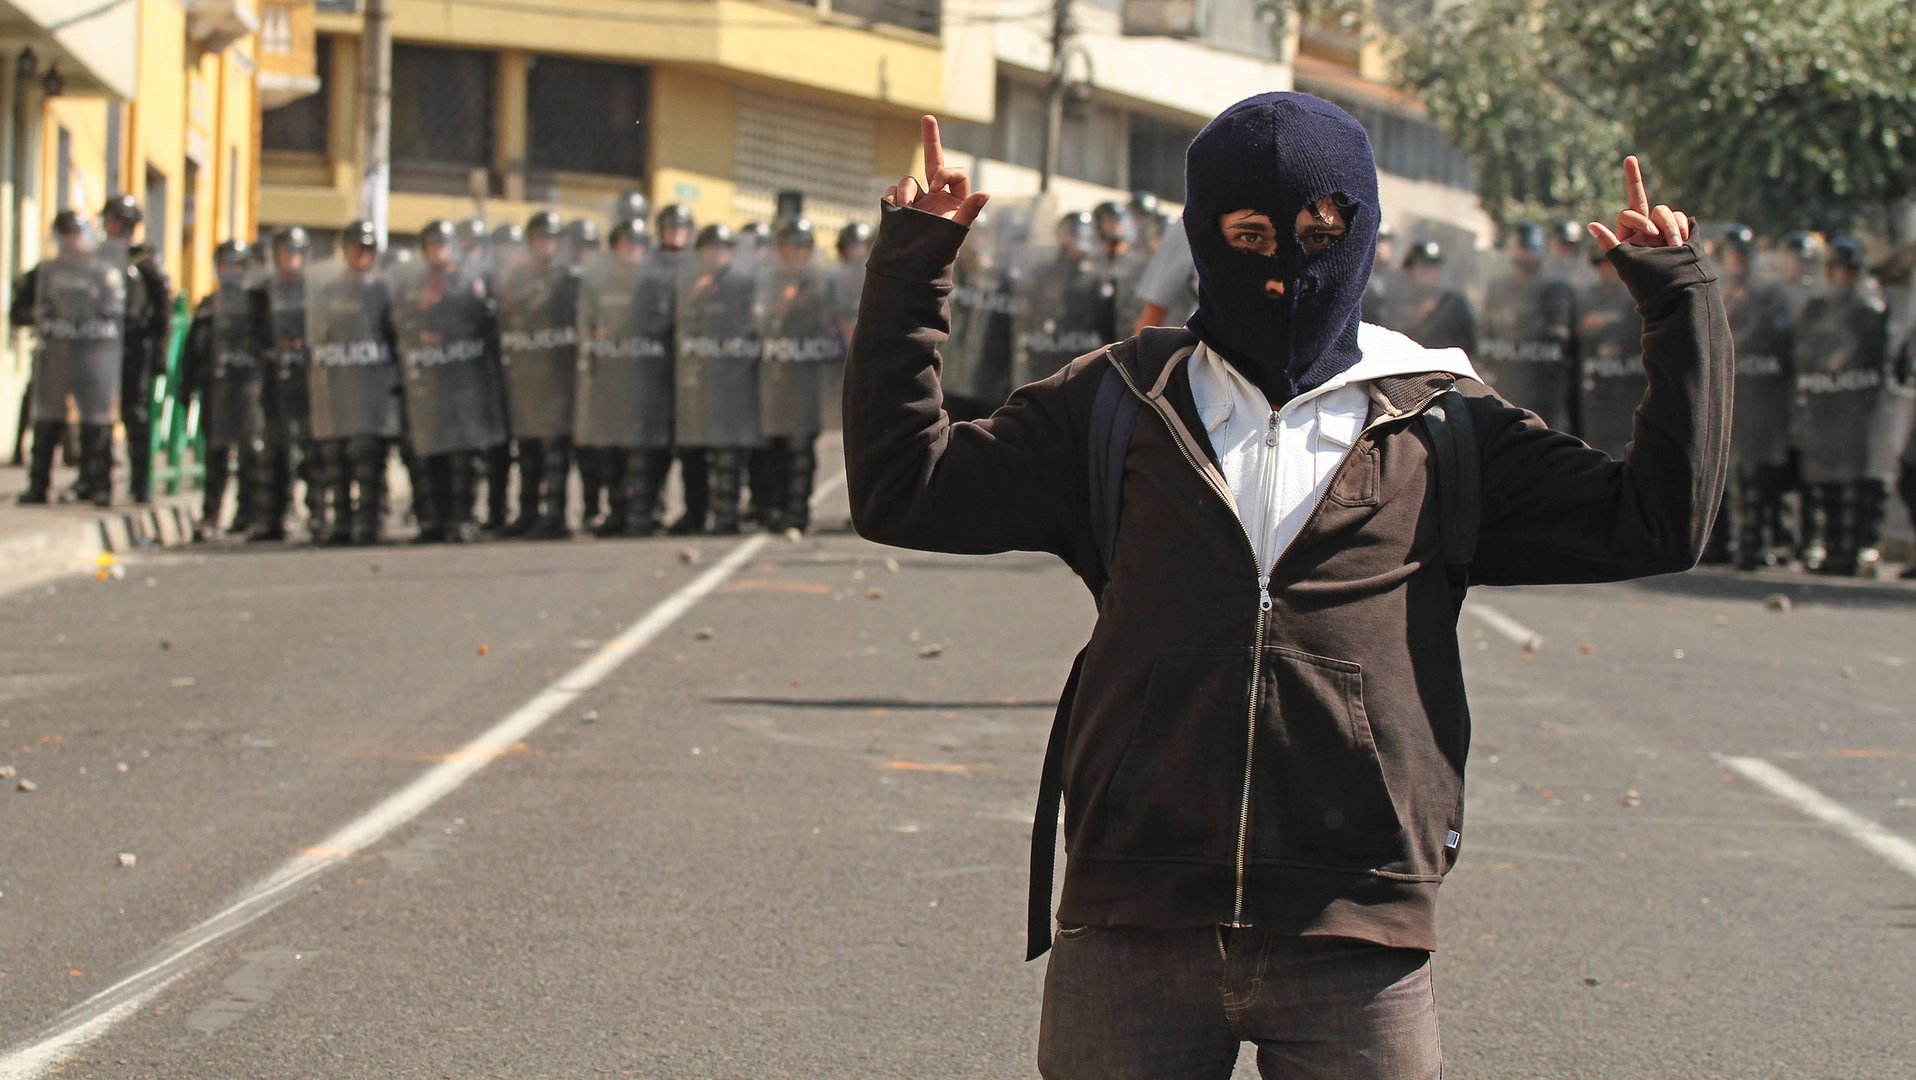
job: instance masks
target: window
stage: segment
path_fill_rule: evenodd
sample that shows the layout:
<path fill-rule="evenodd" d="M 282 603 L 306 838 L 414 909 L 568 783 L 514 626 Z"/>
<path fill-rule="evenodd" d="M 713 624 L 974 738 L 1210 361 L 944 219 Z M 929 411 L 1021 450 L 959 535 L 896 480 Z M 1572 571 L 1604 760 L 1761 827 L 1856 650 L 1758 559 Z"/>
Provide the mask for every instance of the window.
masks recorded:
<path fill-rule="evenodd" d="M 646 67 L 540 55 L 532 59 L 527 78 L 527 163 L 532 169 L 611 175 L 639 180 L 646 176 L 651 94 L 651 70 Z"/>
<path fill-rule="evenodd" d="M 316 68 L 322 81 L 320 90 L 279 107 L 262 111 L 262 148 L 269 151 L 295 152 L 322 155 L 327 151 L 330 119 L 330 86 L 326 83 L 331 73 L 332 39 L 322 34 L 316 38 Z"/>
<path fill-rule="evenodd" d="M 1129 154 L 1130 162 L 1130 186 L 1133 190 L 1149 192 L 1171 202 L 1184 202 L 1184 166 L 1186 151 L 1198 130 L 1161 122 L 1134 114 L 1130 124 Z"/>
<path fill-rule="evenodd" d="M 497 60 L 496 53 L 396 44 L 393 48 L 393 88 L 391 150 L 393 166 L 392 188 L 403 191 L 462 195 L 470 192 L 472 171 L 491 169 L 494 142 Z"/>
<path fill-rule="evenodd" d="M 860 19 L 872 24 L 889 25 L 933 35 L 940 33 L 942 0 L 833 0 L 831 10 L 836 14 Z"/>

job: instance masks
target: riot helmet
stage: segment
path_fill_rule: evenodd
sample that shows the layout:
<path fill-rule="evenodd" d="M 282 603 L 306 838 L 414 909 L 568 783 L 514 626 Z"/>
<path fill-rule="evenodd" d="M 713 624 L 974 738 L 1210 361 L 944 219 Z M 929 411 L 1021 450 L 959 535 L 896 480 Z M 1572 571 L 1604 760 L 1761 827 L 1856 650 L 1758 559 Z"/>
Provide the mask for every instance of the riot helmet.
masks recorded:
<path fill-rule="evenodd" d="M 695 225 L 695 218 L 690 208 L 682 203 L 671 203 L 660 209 L 656 219 L 656 230 L 660 246 L 667 250 L 677 250 L 690 246 Z"/>
<path fill-rule="evenodd" d="M 737 242 L 737 236 L 731 228 L 721 223 L 706 225 L 698 234 L 695 246 L 700 249 L 711 247 L 733 248 Z"/>
<path fill-rule="evenodd" d="M 451 221 L 443 219 L 432 219 L 420 230 L 419 237 L 422 246 L 431 245 L 449 247 L 456 246 L 458 239 L 458 231 Z"/>
<path fill-rule="evenodd" d="M 1796 230 L 1788 233 L 1783 237 L 1780 245 L 1783 251 L 1789 255 L 1802 260 L 1814 260 L 1818 254 L 1818 247 L 1815 234 L 1805 230 Z"/>
<path fill-rule="evenodd" d="M 650 218 L 650 204 L 648 198 L 641 192 L 634 190 L 621 193 L 615 198 L 612 211 L 613 220 L 617 223 L 637 221 L 643 223 Z"/>
<path fill-rule="evenodd" d="M 1828 268 L 1833 273 L 1840 270 L 1847 272 L 1848 277 L 1853 278 L 1859 275 L 1866 263 L 1865 249 L 1859 240 L 1850 236 L 1842 236 L 1831 241 L 1828 248 Z"/>
<path fill-rule="evenodd" d="M 310 249 L 310 236 L 303 227 L 295 225 L 280 228 L 272 234 L 271 245 L 275 251 L 291 251 L 304 252 Z"/>
<path fill-rule="evenodd" d="M 1427 240 L 1412 245 L 1407 251 L 1403 261 L 1403 269 L 1410 270 L 1422 265 L 1440 266 L 1443 261 L 1443 252 L 1440 244 L 1433 240 Z"/>
<path fill-rule="evenodd" d="M 1081 258 L 1090 253 L 1097 244 L 1099 235 L 1098 224 L 1091 213 L 1080 211 L 1063 215 L 1056 228 L 1056 238 L 1064 255 L 1071 258 Z"/>
<path fill-rule="evenodd" d="M 610 231 L 609 240 L 611 249 L 616 252 L 637 249 L 642 250 L 650 245 L 651 238 L 645 217 L 620 220 Z"/>
<path fill-rule="evenodd" d="M 501 247 L 521 245 L 525 242 L 525 232 L 522 226 L 515 223 L 505 223 L 493 229 L 489 238 L 489 244 Z"/>
<path fill-rule="evenodd" d="M 217 244 L 214 256 L 215 267 L 236 268 L 244 268 L 252 254 L 251 247 L 244 240 L 232 239 Z"/>
<path fill-rule="evenodd" d="M 1721 243 L 1724 250 L 1738 252 L 1747 255 L 1754 251 L 1756 241 L 1754 232 L 1748 225 L 1732 224 L 1724 228 Z"/>
<path fill-rule="evenodd" d="M 347 264 L 355 271 L 362 273 L 371 269 L 376 259 L 379 247 L 379 239 L 377 229 L 371 222 L 361 219 L 349 223 L 341 232 L 340 241 Z"/>
<path fill-rule="evenodd" d="M 852 259 L 852 255 L 848 254 L 848 249 L 858 248 L 857 258 L 862 259 L 869 248 L 873 235 L 871 226 L 864 222 L 851 222 L 843 227 L 839 232 L 836 239 L 836 249 L 842 259 Z"/>
<path fill-rule="evenodd" d="M 129 194 L 121 194 L 108 199 L 101 212 L 101 218 L 109 234 L 121 237 L 130 237 L 133 231 L 143 220 L 143 213 L 136 199 Z"/>
<path fill-rule="evenodd" d="M 488 228 L 483 218 L 475 217 L 464 220 L 457 226 L 459 238 L 462 246 L 469 253 L 480 251 L 486 246 L 489 237 Z"/>
<path fill-rule="evenodd" d="M 1105 201 L 1094 208 L 1092 215 L 1099 235 L 1111 254 L 1118 254 L 1117 249 L 1133 242 L 1135 238 L 1135 226 L 1130 211 L 1124 205 L 1111 201 Z"/>
<path fill-rule="evenodd" d="M 71 209 L 57 211 L 53 221 L 52 230 L 55 235 L 64 237 L 84 234 L 87 230 L 87 222 L 79 212 Z"/>
<path fill-rule="evenodd" d="M 600 248 L 602 232 L 598 223 L 592 219 L 578 218 L 567 224 L 564 231 L 566 239 L 577 253 Z"/>

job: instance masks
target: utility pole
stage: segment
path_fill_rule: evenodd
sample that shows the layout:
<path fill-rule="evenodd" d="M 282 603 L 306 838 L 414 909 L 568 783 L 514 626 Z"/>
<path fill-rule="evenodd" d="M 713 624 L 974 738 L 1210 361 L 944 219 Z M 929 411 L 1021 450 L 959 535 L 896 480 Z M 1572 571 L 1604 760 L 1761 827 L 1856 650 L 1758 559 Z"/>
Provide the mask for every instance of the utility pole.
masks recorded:
<path fill-rule="evenodd" d="M 392 49 L 390 18 L 390 0 L 366 0 L 361 45 L 361 95 L 364 151 L 361 202 L 361 215 L 372 223 L 383 245 L 387 238 L 391 163 Z"/>
<path fill-rule="evenodd" d="M 1071 17 L 1072 0 L 1055 0 L 1054 5 L 1051 44 L 1052 51 L 1044 136 L 1043 160 L 1040 179 L 1040 193 L 1049 193 L 1053 176 L 1059 171 L 1067 81 L 1068 56 L 1074 29 Z"/>

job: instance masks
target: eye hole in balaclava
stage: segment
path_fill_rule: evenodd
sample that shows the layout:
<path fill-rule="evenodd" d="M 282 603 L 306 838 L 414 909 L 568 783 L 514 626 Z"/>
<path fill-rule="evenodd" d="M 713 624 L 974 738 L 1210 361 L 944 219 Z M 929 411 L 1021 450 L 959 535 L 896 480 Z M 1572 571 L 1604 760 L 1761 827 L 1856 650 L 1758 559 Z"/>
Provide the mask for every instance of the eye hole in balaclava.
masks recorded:
<path fill-rule="evenodd" d="M 1187 153 L 1185 227 L 1199 279 L 1199 306 L 1189 325 L 1207 345 L 1263 390 L 1274 406 L 1318 385 L 1358 362 L 1357 328 L 1375 249 L 1377 180 L 1369 139 L 1359 123 L 1333 104 L 1306 94 L 1276 92 L 1249 99 L 1225 111 L 1198 136 Z"/>

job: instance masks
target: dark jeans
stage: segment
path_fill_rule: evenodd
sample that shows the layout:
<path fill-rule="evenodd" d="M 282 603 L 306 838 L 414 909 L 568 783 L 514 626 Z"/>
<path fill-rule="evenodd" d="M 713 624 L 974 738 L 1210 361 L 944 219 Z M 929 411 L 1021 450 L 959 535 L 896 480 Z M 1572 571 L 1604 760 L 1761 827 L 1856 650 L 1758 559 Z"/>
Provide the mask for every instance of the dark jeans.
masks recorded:
<path fill-rule="evenodd" d="M 1301 1080 L 1437 1080 L 1442 1074 L 1440 1042 L 1428 953 L 1340 939 L 1273 936 L 1253 928 L 1223 932 L 1214 927 L 1185 930 L 1062 928 L 1052 949 L 1046 979 L 1038 1056 L 1039 1072 L 1049 1080 L 1229 1080 L 1243 1042 L 1255 1043 L 1260 1076 Z"/>

